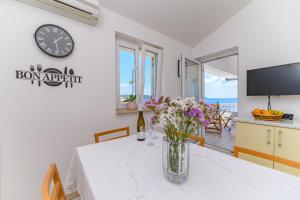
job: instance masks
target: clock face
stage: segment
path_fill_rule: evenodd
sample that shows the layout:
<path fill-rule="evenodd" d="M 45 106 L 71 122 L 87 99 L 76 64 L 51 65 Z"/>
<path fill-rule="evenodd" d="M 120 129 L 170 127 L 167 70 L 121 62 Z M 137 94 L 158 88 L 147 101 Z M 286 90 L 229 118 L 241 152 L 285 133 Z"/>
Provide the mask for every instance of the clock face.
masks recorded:
<path fill-rule="evenodd" d="M 47 24 L 38 28 L 35 34 L 35 39 L 37 44 L 42 51 L 47 54 L 54 57 L 61 58 L 65 57 L 71 54 L 73 50 L 74 46 L 74 44 L 73 40 L 71 36 L 67 31 L 60 27 L 55 25 Z"/>

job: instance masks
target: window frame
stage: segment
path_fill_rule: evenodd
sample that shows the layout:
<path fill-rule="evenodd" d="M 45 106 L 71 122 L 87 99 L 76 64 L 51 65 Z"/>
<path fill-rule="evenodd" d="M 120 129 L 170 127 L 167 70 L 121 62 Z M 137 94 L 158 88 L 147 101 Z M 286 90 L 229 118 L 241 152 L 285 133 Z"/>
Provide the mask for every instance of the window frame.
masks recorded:
<path fill-rule="evenodd" d="M 141 76 L 140 80 L 141 82 L 140 87 L 140 94 L 143 94 L 139 96 L 139 103 L 140 101 L 143 105 L 144 103 L 144 96 L 145 76 L 145 62 L 147 53 L 151 53 L 155 55 L 156 59 L 155 61 L 156 69 L 156 77 L 153 72 L 152 75 L 152 81 L 155 77 L 155 85 L 153 89 L 154 89 L 154 98 L 156 98 L 160 96 L 161 92 L 161 79 L 162 71 L 161 73 L 162 63 L 162 50 L 151 46 L 146 44 L 142 44 L 141 49 L 141 53 L 142 57 L 141 62 Z"/>
<path fill-rule="evenodd" d="M 151 46 L 139 41 L 135 42 L 122 38 L 116 37 L 116 81 L 117 86 L 116 93 L 116 109 L 122 109 L 127 108 L 127 104 L 122 104 L 120 100 L 120 50 L 124 48 L 134 50 L 135 60 L 135 83 L 136 103 L 139 107 L 140 104 L 144 105 L 144 96 L 145 74 L 145 61 L 147 52 L 154 54 L 156 58 L 155 62 L 156 68 L 156 78 L 154 73 L 152 76 L 152 81 L 155 76 L 154 97 L 160 96 L 161 92 L 161 88 L 162 66 L 162 49 Z M 140 61 L 140 55 L 141 57 L 141 64 Z"/>
<path fill-rule="evenodd" d="M 146 61 L 147 57 L 150 57 L 151 61 L 151 80 L 154 80 L 154 85 L 151 81 L 151 95 L 152 97 L 156 97 L 156 90 L 157 76 L 156 78 L 157 72 L 157 54 L 147 51 L 146 51 L 145 55 L 145 59 Z M 145 91 L 144 93 L 144 98 L 145 96 Z M 145 86 L 144 84 L 144 88 L 145 90 Z M 146 70 L 146 69 L 147 68 L 143 69 Z M 146 73 L 143 74 L 146 75 Z"/>
<path fill-rule="evenodd" d="M 117 83 L 117 88 L 116 92 L 117 96 L 116 101 L 117 108 L 127 108 L 127 106 L 126 104 L 122 104 L 120 100 L 120 50 L 123 49 L 129 49 L 134 51 L 134 57 L 135 79 L 135 93 L 138 98 L 139 95 L 139 79 L 138 81 L 139 75 L 138 77 L 139 71 L 139 45 L 131 42 L 120 39 L 119 38 L 116 42 L 116 55 L 117 77 L 116 79 Z M 138 99 L 136 101 L 137 105 L 138 103 Z"/>

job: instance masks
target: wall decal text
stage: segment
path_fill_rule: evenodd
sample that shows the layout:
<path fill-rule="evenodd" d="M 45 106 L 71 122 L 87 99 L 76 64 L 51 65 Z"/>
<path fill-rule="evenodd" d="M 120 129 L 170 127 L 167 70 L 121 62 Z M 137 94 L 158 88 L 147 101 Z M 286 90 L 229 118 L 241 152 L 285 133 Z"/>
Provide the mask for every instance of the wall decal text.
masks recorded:
<path fill-rule="evenodd" d="M 42 65 L 38 64 L 36 67 L 33 65 L 30 66 L 29 70 L 16 70 L 16 78 L 18 79 L 27 80 L 31 82 L 31 84 L 35 84 L 36 83 L 39 87 L 43 83 L 49 86 L 54 86 L 52 87 L 63 85 L 67 88 L 70 87 L 72 88 L 75 84 L 81 84 L 82 82 L 83 77 L 81 76 L 75 75 L 75 71 L 71 68 L 65 67 L 63 72 L 56 68 L 49 68 L 43 69 Z"/>

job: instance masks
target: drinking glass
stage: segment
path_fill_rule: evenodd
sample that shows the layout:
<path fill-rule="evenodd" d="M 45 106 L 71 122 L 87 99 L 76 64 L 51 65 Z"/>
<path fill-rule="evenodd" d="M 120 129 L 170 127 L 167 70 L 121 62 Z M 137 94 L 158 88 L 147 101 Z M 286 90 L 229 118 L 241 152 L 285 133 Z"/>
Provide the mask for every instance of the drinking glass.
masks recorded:
<path fill-rule="evenodd" d="M 147 122 L 147 123 L 149 130 L 149 141 L 148 146 L 153 146 L 154 144 L 152 140 L 153 132 L 153 123 L 152 125 L 150 118 Z"/>

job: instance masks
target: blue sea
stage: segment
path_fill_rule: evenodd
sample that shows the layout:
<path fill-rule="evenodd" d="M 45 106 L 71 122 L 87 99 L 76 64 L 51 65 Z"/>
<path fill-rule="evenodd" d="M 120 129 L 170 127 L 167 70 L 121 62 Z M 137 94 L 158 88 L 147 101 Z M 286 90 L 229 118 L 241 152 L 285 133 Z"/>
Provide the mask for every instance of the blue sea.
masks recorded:
<path fill-rule="evenodd" d="M 236 104 L 238 103 L 238 99 L 236 98 L 205 98 L 205 102 L 209 104 L 218 104 L 216 103 L 223 104 Z M 147 101 L 151 96 L 149 95 L 144 95 L 144 101 Z M 121 95 L 121 97 L 126 98 L 124 99 L 128 98 L 128 95 Z"/>
<path fill-rule="evenodd" d="M 227 110 L 233 112 L 237 112 L 238 100 L 237 98 L 205 98 L 205 102 L 209 104 L 215 104 L 219 103 L 221 111 L 222 110 Z"/>
<path fill-rule="evenodd" d="M 209 104 L 216 104 L 218 102 L 220 104 L 224 104 L 233 103 L 231 104 L 235 103 L 238 103 L 238 99 L 236 98 L 205 98 L 205 102 Z"/>

